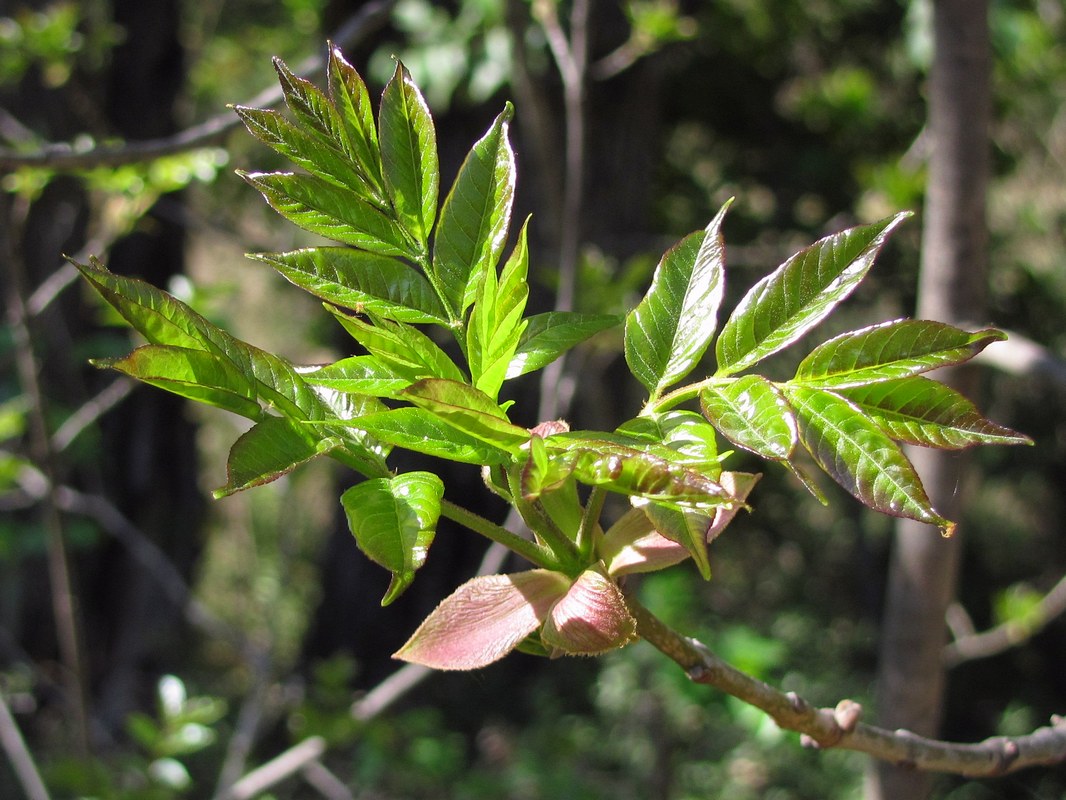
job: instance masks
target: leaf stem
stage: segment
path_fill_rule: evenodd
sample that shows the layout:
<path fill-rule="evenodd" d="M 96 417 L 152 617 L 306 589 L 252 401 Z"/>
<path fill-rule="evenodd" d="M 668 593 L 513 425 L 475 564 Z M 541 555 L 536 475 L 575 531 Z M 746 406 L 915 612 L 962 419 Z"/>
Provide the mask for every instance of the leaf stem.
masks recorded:
<path fill-rule="evenodd" d="M 522 518 L 538 538 L 544 542 L 544 546 L 551 552 L 562 567 L 562 571 L 576 576 L 583 564 L 574 542 L 562 531 L 540 503 L 531 502 L 524 497 L 516 475 L 508 469 L 507 477 L 512 496 L 512 502 Z"/>
<path fill-rule="evenodd" d="M 536 542 L 528 540 L 493 522 L 444 498 L 441 502 L 441 515 L 511 550 L 539 567 L 560 571 L 565 571 L 560 560 L 552 550 Z"/>
<path fill-rule="evenodd" d="M 586 561 L 591 557 L 595 541 L 594 532 L 602 511 L 608 492 L 600 486 L 592 487 L 576 536 L 576 546 L 579 553 Z"/>

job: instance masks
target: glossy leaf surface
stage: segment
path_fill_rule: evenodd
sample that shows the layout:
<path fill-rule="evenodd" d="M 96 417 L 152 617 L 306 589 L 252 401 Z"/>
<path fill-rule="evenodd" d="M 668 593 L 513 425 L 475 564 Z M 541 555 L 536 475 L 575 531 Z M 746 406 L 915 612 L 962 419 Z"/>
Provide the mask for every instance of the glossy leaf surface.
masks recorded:
<path fill-rule="evenodd" d="M 903 378 L 941 367 L 957 364 L 970 359 L 992 342 L 1004 339 L 1006 335 L 994 330 L 984 330 L 972 333 L 938 322 L 918 320 L 897 320 L 842 334 L 815 348 L 797 367 L 795 380 L 829 388 L 844 388 L 879 381 Z"/>
<path fill-rule="evenodd" d="M 787 388 L 789 401 L 796 412 L 801 440 L 821 467 L 836 481 L 864 504 L 883 513 L 913 519 L 939 527 L 949 533 L 954 525 L 939 515 L 932 507 L 917 474 L 899 446 L 854 404 L 833 392 L 794 385 Z"/>
<path fill-rule="evenodd" d="M 250 257 L 270 265 L 292 283 L 329 302 L 362 313 L 372 313 L 388 319 L 411 323 L 443 323 L 447 319 L 445 311 L 428 281 L 418 272 L 407 264 L 391 257 L 341 247 L 317 247 L 282 253 L 255 254 Z"/>
<path fill-rule="evenodd" d="M 508 421 L 505 413 L 493 399 L 468 384 L 442 379 L 424 379 L 410 386 L 401 394 L 402 398 L 432 413 L 451 426 L 495 447 L 512 452 L 529 440 L 531 434 L 527 430 Z"/>
<path fill-rule="evenodd" d="M 343 441 L 333 438 L 316 439 L 308 427 L 281 417 L 268 417 L 254 426 L 237 439 L 231 448 L 227 463 L 227 484 L 213 493 L 218 498 L 273 481 L 290 472 L 298 466 L 341 445 Z"/>
<path fill-rule="evenodd" d="M 380 154 L 373 110 L 366 86 L 359 74 L 346 60 L 338 47 L 330 43 L 327 70 L 329 97 L 338 111 L 347 136 L 350 153 L 367 179 L 383 198 L 385 194 L 381 171 Z"/>
<path fill-rule="evenodd" d="M 336 309 L 330 309 L 347 332 L 381 362 L 396 374 L 412 382 L 429 377 L 443 377 L 459 382 L 465 381 L 465 377 L 459 368 L 428 336 L 417 329 L 404 323 L 381 319 L 372 324 L 360 318 L 347 315 Z"/>
<path fill-rule="evenodd" d="M 443 484 L 436 475 L 426 472 L 410 472 L 393 477 L 367 480 L 345 491 L 341 500 L 350 528 L 360 549 L 372 560 L 392 572 L 392 579 L 381 605 L 387 605 L 397 598 L 413 581 L 415 573 L 423 564 L 434 537 L 443 495 Z"/>
<path fill-rule="evenodd" d="M 760 281 L 746 294 L 722 329 L 716 344 L 719 375 L 730 375 L 747 368 L 794 342 L 823 319 L 852 292 L 868 271 L 888 236 L 909 214 L 900 214 L 877 223 L 850 229 L 822 239 L 789 259 L 780 267 Z"/>
<path fill-rule="evenodd" d="M 724 244 L 720 229 L 728 203 L 703 231 L 689 235 L 665 254 L 656 269 L 651 286 L 642 301 L 626 318 L 625 337 L 625 356 L 630 369 L 647 389 L 654 400 L 665 387 L 675 383 L 689 373 L 702 357 L 713 337 L 717 326 L 717 315 L 724 291 Z"/>
<path fill-rule="evenodd" d="M 428 239 L 436 217 L 439 187 L 439 168 L 435 128 L 427 104 L 407 69 L 398 61 L 394 74 L 384 89 L 379 110 L 378 134 L 384 182 L 394 208 L 405 229 L 412 234 L 419 247 L 418 260 L 428 252 Z"/>
<path fill-rule="evenodd" d="M 598 333 L 622 322 L 623 317 L 610 314 L 588 314 L 576 312 L 546 312 L 529 317 L 527 326 L 521 336 L 516 351 L 509 364 L 506 375 L 508 379 L 517 377 L 542 368 L 553 361 L 567 351 Z"/>
<path fill-rule="evenodd" d="M 508 138 L 509 122 L 514 112 L 509 102 L 487 132 L 474 146 L 466 158 L 453 185 L 444 202 L 435 236 L 432 268 L 451 312 L 460 319 L 473 300 L 486 270 L 495 270 L 505 244 L 510 220 L 515 183 L 514 155 Z"/>
<path fill-rule="evenodd" d="M 788 461 L 797 442 L 797 425 L 792 411 L 780 390 L 768 380 L 759 375 L 750 375 L 734 380 L 715 382 L 700 391 L 700 404 L 705 416 L 725 437 L 738 446 L 771 460 Z"/>
<path fill-rule="evenodd" d="M 393 397 L 413 382 L 409 379 L 402 377 L 374 356 L 367 355 L 347 358 L 326 366 L 311 368 L 301 368 L 300 374 L 309 385 L 330 388 L 341 392 L 378 397 Z"/>
<path fill-rule="evenodd" d="M 984 418 L 973 403 L 951 388 L 922 376 L 840 390 L 840 394 L 855 404 L 893 439 L 910 444 L 948 449 L 959 449 L 979 444 L 1032 444 L 1029 438 Z"/>
<path fill-rule="evenodd" d="M 405 407 L 357 417 L 346 424 L 366 432 L 382 442 L 409 450 L 458 462 L 479 465 L 508 464 L 512 459 L 511 453 L 466 433 L 443 421 L 438 415 L 419 407 Z"/>
<path fill-rule="evenodd" d="M 382 211 L 346 190 L 314 176 L 289 173 L 239 173 L 248 183 L 261 192 L 270 205 L 281 215 L 303 229 L 332 240 L 384 255 L 413 257 L 416 252 L 400 227 Z"/>

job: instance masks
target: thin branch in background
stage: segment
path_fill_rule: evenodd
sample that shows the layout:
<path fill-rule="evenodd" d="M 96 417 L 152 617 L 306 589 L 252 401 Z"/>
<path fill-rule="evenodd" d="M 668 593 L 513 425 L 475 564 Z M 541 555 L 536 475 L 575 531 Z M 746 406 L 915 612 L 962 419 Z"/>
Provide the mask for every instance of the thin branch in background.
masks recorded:
<path fill-rule="evenodd" d="M 306 739 L 250 772 L 233 784 L 218 800 L 250 800 L 254 797 L 304 769 L 307 765 L 320 759 L 326 751 L 326 740 L 320 736 L 313 736 Z"/>
<path fill-rule="evenodd" d="M 23 260 L 18 249 L 22 225 L 28 212 L 28 201 L 0 193 L 0 260 L 8 270 L 7 315 L 13 341 L 14 354 L 20 386 L 28 401 L 28 440 L 30 457 L 46 479 L 46 491 L 40 504 L 40 512 L 47 539 L 47 559 L 52 606 L 67 692 L 70 702 L 71 727 L 74 747 L 83 755 L 89 754 L 88 711 L 86 676 L 83 667 L 81 636 L 76 599 L 66 550 L 64 522 L 55 495 L 55 455 L 48 431 L 44 394 L 38 378 L 40 370 L 33 344 L 26 304 L 27 286 Z"/>
<path fill-rule="evenodd" d="M 302 771 L 302 778 L 328 800 L 354 800 L 354 795 L 334 774 L 319 761 L 312 761 L 305 766 Z"/>
<path fill-rule="evenodd" d="M 815 707 L 794 693 L 785 693 L 742 672 L 716 656 L 703 643 L 682 636 L 669 628 L 633 598 L 629 597 L 630 610 L 636 619 L 640 636 L 685 670 L 692 681 L 715 687 L 767 713 L 779 727 L 803 734 L 804 744 L 820 748 L 838 748 L 858 751 L 890 763 L 924 771 L 949 773 L 974 777 L 995 777 L 1031 767 L 1055 765 L 1066 761 L 1066 717 L 1054 716 L 1050 725 L 1018 737 L 994 737 L 975 744 L 954 743 L 922 737 L 905 730 L 890 731 L 860 722 L 863 708 L 857 703 L 845 699 L 834 709 Z"/>
<path fill-rule="evenodd" d="M 28 800 L 51 800 L 32 756 L 27 747 L 2 691 L 0 691 L 0 742 L 22 789 Z"/>
<path fill-rule="evenodd" d="M 50 143 L 31 153 L 0 148 L 0 170 L 24 167 L 39 167 L 62 171 L 73 171 L 96 167 L 117 166 L 142 162 L 216 144 L 228 133 L 241 124 L 236 115 L 227 111 L 174 135 L 163 138 L 116 144 L 105 144 L 78 151 L 68 144 Z M 340 46 L 350 46 L 363 40 L 387 20 L 395 0 L 379 0 L 366 4 L 334 33 L 331 39 Z M 284 98 L 280 87 L 275 84 L 244 103 L 251 107 L 268 107 L 276 104 Z M 300 63 L 294 71 L 301 75 L 315 74 L 325 67 L 324 55 L 315 55 Z"/>
<path fill-rule="evenodd" d="M 252 684 L 243 701 L 237 717 L 234 731 L 228 742 L 225 758 L 218 778 L 214 798 L 224 798 L 228 789 L 240 779 L 256 739 L 263 716 L 272 670 L 270 660 L 267 653 L 263 652 L 251 661 L 252 677 Z"/>
<path fill-rule="evenodd" d="M 972 363 L 990 366 L 1014 376 L 1030 376 L 1044 379 L 1061 392 L 1066 393 L 1066 361 L 1046 347 L 1019 333 L 1011 331 L 1004 331 L 1007 335 L 1007 339 L 992 344 L 974 358 Z"/>
<path fill-rule="evenodd" d="M 102 416 L 128 396 L 133 391 L 135 384 L 131 379 L 121 378 L 115 380 L 95 396 L 81 406 L 62 423 L 52 436 L 52 445 L 56 452 L 62 452 L 86 429 Z"/>
<path fill-rule="evenodd" d="M 943 656 L 946 667 L 953 667 L 965 662 L 996 655 L 1019 645 L 1030 639 L 1057 617 L 1066 612 L 1066 577 L 1064 577 L 1020 620 L 1011 620 L 980 633 L 975 632 L 963 633 L 945 647 Z"/>

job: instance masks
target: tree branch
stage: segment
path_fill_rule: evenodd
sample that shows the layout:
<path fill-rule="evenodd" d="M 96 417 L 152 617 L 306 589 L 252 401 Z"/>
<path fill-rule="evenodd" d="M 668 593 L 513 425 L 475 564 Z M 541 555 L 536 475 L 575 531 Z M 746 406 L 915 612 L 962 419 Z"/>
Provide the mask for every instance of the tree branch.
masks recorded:
<path fill-rule="evenodd" d="M 1010 620 L 981 633 L 969 633 L 959 636 L 945 647 L 943 657 L 945 665 L 950 668 L 965 662 L 995 655 L 1017 646 L 1032 637 L 1054 619 L 1066 612 L 1066 576 L 1064 576 L 1036 605 L 1022 620 Z"/>
<path fill-rule="evenodd" d="M 28 800 L 51 800 L 31 754 L 27 747 L 16 722 L 1 691 L 0 691 L 0 744 L 7 755 L 17 779 Z"/>
<path fill-rule="evenodd" d="M 785 693 L 738 670 L 712 653 L 704 644 L 676 633 L 629 595 L 629 607 L 638 624 L 638 634 L 684 669 L 693 681 L 715 687 L 769 714 L 781 728 L 801 733 L 803 744 L 820 748 L 836 747 L 861 752 L 892 763 L 925 771 L 950 773 L 974 777 L 993 777 L 1035 766 L 1049 766 L 1066 761 L 1066 717 L 1052 717 L 1052 724 L 1021 737 L 994 737 L 975 744 L 954 743 L 922 737 L 905 730 L 890 731 L 860 722 L 862 706 L 849 700 L 842 700 L 835 709 L 817 708 L 793 693 Z"/>
<path fill-rule="evenodd" d="M 237 116 L 228 111 L 171 136 L 162 138 L 115 144 L 102 144 L 80 151 L 66 143 L 49 143 L 34 152 L 25 152 L 4 148 L 0 150 L 0 170 L 10 170 L 22 167 L 36 167 L 62 171 L 74 171 L 97 167 L 110 167 L 143 162 L 218 143 L 227 133 L 242 124 Z M 396 0 L 378 0 L 366 4 L 332 35 L 331 40 L 341 46 L 350 46 L 364 39 L 385 22 Z M 281 88 L 276 84 L 243 104 L 252 107 L 268 107 L 276 104 L 284 98 Z M 324 69 L 325 57 L 318 54 L 303 61 L 294 72 L 300 75 L 312 74 Z"/>

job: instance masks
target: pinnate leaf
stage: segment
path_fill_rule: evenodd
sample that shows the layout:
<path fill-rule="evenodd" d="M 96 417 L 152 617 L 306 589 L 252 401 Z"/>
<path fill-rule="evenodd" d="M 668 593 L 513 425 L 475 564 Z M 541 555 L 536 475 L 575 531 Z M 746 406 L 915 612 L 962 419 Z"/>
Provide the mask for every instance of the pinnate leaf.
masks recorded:
<path fill-rule="evenodd" d="M 444 379 L 424 379 L 407 388 L 400 397 L 434 414 L 449 425 L 495 447 L 515 453 L 520 446 L 529 440 L 531 434 L 525 429 L 511 423 L 496 401 L 468 384 Z"/>
<path fill-rule="evenodd" d="M 703 231 L 690 234 L 665 254 L 656 269 L 651 286 L 642 301 L 626 318 L 625 339 L 625 356 L 630 369 L 649 391 L 653 400 L 666 387 L 680 380 L 694 368 L 712 340 L 717 326 L 717 315 L 724 291 L 724 243 L 720 230 L 728 202 Z"/>
<path fill-rule="evenodd" d="M 838 392 L 858 407 L 893 439 L 905 443 L 947 449 L 959 449 L 979 444 L 1033 444 L 1029 438 L 983 417 L 972 402 L 950 387 L 921 376 L 843 389 Z"/>
<path fill-rule="evenodd" d="M 513 115 L 513 107 L 508 103 L 487 132 L 473 147 L 461 167 L 458 175 L 444 202 L 434 241 L 433 269 L 450 309 L 459 319 L 472 302 L 486 270 L 495 269 L 505 244 L 510 220 L 515 184 L 514 156 L 508 137 L 510 119 Z"/>
<path fill-rule="evenodd" d="M 428 252 L 428 239 L 436 216 L 439 186 L 439 167 L 435 129 L 427 104 L 407 69 L 398 61 L 394 74 L 384 89 L 379 110 L 378 132 L 384 182 L 393 206 L 402 224 L 418 244 L 417 261 Z"/>
<path fill-rule="evenodd" d="M 486 666 L 504 657 L 543 624 L 551 608 L 569 590 L 570 582 L 563 574 L 541 569 L 507 575 L 478 576 L 463 584 L 427 617 L 403 647 L 394 654 L 395 658 L 441 670 L 468 670 Z"/>
<path fill-rule="evenodd" d="M 940 322 L 920 320 L 896 320 L 842 334 L 818 346 L 800 363 L 794 379 L 809 384 L 839 389 L 879 381 L 903 378 L 941 367 L 961 363 L 971 358 L 991 343 L 1006 338 L 1002 332 L 988 329 L 971 333 Z"/>
<path fill-rule="evenodd" d="M 372 313 L 385 318 L 410 323 L 446 322 L 446 313 L 428 281 L 408 264 L 390 257 L 348 248 L 332 247 L 317 247 L 282 253 L 264 253 L 250 255 L 255 259 L 269 264 L 294 284 L 331 303 L 360 312 Z"/>
<path fill-rule="evenodd" d="M 890 515 L 909 518 L 940 527 L 946 533 L 950 533 L 954 524 L 942 517 L 933 509 L 917 474 L 898 444 L 854 404 L 837 393 L 790 384 L 786 389 L 789 402 L 796 411 L 801 441 L 824 471 L 861 502 L 874 509 Z"/>
<path fill-rule="evenodd" d="M 790 458 L 797 441 L 797 425 L 793 413 L 781 391 L 770 381 L 758 375 L 748 375 L 735 380 L 716 381 L 700 391 L 700 402 L 704 415 L 725 437 L 738 446 L 769 460 L 786 461 Z"/>
<path fill-rule="evenodd" d="M 350 488 L 343 493 L 341 500 L 350 528 L 360 549 L 373 561 L 392 573 L 392 579 L 381 605 L 387 605 L 397 598 L 412 582 L 416 572 L 424 563 L 435 534 L 443 496 L 443 483 L 437 475 L 426 472 L 410 472 L 393 477 L 367 480 Z"/>
<path fill-rule="evenodd" d="M 346 132 L 351 154 L 365 176 L 380 194 L 384 196 L 379 148 L 374 116 L 368 91 L 360 75 L 346 60 L 338 47 L 330 43 L 327 72 L 330 99 L 337 109 Z"/>
<path fill-rule="evenodd" d="M 591 314 L 575 312 L 547 312 L 527 317 L 527 325 L 520 338 L 516 351 L 509 364 L 506 375 L 509 380 L 542 368 L 575 346 L 597 334 L 622 322 L 623 316 L 608 314 Z"/>
<path fill-rule="evenodd" d="M 300 374 L 308 384 L 333 389 L 340 392 L 377 397 L 392 397 L 414 382 L 398 374 L 374 356 L 367 355 L 347 358 L 326 366 L 300 369 Z"/>
<path fill-rule="evenodd" d="M 271 206 L 281 215 L 303 229 L 332 240 L 384 255 L 415 257 L 417 253 L 401 227 L 380 210 L 346 190 L 314 176 L 289 173 L 239 173 L 248 183 L 261 192 Z"/>
<path fill-rule="evenodd" d="M 509 451 L 487 443 L 484 439 L 473 436 L 444 421 L 440 416 L 422 408 L 414 407 L 405 407 L 366 415 L 353 419 L 347 424 L 366 432 L 379 441 L 413 451 L 454 461 L 478 465 L 492 465 L 509 463 L 513 457 Z"/>
<path fill-rule="evenodd" d="M 749 290 L 724 326 L 716 344 L 719 375 L 730 375 L 747 368 L 794 342 L 828 315 L 834 307 L 848 296 L 865 276 L 888 236 L 909 214 L 900 214 L 877 223 L 854 228 L 826 237 L 795 255 Z"/>

